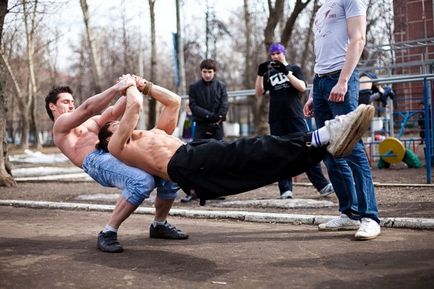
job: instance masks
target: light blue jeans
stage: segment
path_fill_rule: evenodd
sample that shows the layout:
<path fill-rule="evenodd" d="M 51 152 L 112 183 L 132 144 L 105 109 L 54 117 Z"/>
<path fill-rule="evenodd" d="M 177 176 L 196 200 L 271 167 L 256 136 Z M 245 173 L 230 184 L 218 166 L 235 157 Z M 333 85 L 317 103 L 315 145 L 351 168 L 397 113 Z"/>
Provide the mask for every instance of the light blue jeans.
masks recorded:
<path fill-rule="evenodd" d="M 347 215 L 353 219 L 359 219 L 365 217 L 373 219 L 379 223 L 380 222 L 370 166 L 364 149 L 363 142 L 360 140 L 356 145 L 351 154 L 344 158 L 334 158 L 329 154 L 323 159 L 327 167 L 329 176 L 339 201 L 339 211 Z M 317 76 L 314 79 L 313 106 L 317 127 L 323 127 L 326 120 L 332 119 L 336 116 L 348 113 L 354 110 L 358 105 L 359 79 L 359 75 L 356 70 L 351 76 L 348 82 L 348 90 L 345 96 L 344 102 L 330 102 L 328 99 L 331 91 L 338 81 L 339 74 L 321 77 Z"/>
<path fill-rule="evenodd" d="M 176 184 L 153 176 L 140 169 L 128 166 L 117 159 L 110 154 L 100 150 L 96 150 L 87 155 L 83 163 L 83 168 L 85 172 L 101 185 L 107 187 L 116 187 L 122 190 L 122 195 L 127 201 L 133 205 L 138 206 L 142 203 L 144 199 L 149 197 L 150 193 L 157 187 L 157 194 L 160 199 L 167 200 L 175 199 L 178 194 L 179 186 Z"/>

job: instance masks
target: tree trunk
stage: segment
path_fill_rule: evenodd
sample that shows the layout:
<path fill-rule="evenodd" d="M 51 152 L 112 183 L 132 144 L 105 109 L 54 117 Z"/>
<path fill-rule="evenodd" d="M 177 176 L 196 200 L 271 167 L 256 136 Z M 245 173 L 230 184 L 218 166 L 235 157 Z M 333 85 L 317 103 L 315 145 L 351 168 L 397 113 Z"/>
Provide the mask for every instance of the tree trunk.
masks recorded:
<path fill-rule="evenodd" d="M 38 117 L 37 104 L 37 100 L 36 91 L 33 95 L 33 98 L 31 110 L 32 111 L 31 116 L 31 121 L 32 125 L 30 131 L 32 131 L 34 135 L 34 147 L 37 151 L 42 149 L 42 141 L 40 138 L 40 129 Z"/>
<path fill-rule="evenodd" d="M 8 186 L 6 187 L 16 186 L 16 183 L 11 174 L 11 168 L 8 157 L 8 151 L 6 139 L 6 119 L 5 102 L 4 85 L 6 72 L 6 68 L 3 61 L 0 64 L 0 186 Z M 3 29 L 4 19 L 8 11 L 7 9 L 8 5 L 8 0 L 0 0 L 0 47 L 2 47 L 2 33 Z"/>
<path fill-rule="evenodd" d="M 317 12 L 319 8 L 318 1 L 319 0 L 314 0 L 314 2 L 312 12 L 310 19 L 306 37 L 304 45 L 304 48 L 300 64 L 300 66 L 304 71 L 304 75 L 307 75 L 306 67 L 306 63 L 310 52 L 309 45 L 311 43 L 311 39 L 313 34 L 313 30 L 314 20 Z"/>
<path fill-rule="evenodd" d="M 184 51 L 184 47 L 183 43 L 184 43 L 182 32 L 181 19 L 181 10 L 179 0 L 176 0 L 176 12 L 177 34 L 177 54 L 179 74 L 179 81 L 178 94 L 183 95 L 187 94 L 186 93 L 186 85 L 185 72 Z"/>
<path fill-rule="evenodd" d="M 205 21 L 205 48 L 206 46 L 205 53 L 205 58 L 209 58 L 210 52 L 209 41 L 211 32 L 210 31 L 210 9 L 208 0 L 206 0 L 206 4 Z"/>
<path fill-rule="evenodd" d="M 246 89 L 254 86 L 255 75 L 252 74 L 253 69 L 252 68 L 252 50 L 251 52 L 252 44 L 252 28 L 249 7 L 249 0 L 244 0 L 244 15 L 245 33 L 244 33 L 246 41 L 245 44 L 245 58 L 244 77 L 243 84 Z"/>
<path fill-rule="evenodd" d="M 18 146 L 25 149 L 29 148 L 29 118 L 32 99 L 27 96 L 23 94 L 16 77 L 5 55 L 0 51 L 1 60 L 2 58 L 2 63 L 7 71 L 12 81 L 14 89 L 16 93 L 16 96 L 22 117 L 22 122 L 23 124 L 21 130 L 21 144 Z"/>
<path fill-rule="evenodd" d="M 132 67 L 129 62 L 129 43 L 127 31 L 127 18 L 125 8 L 125 2 L 123 1 L 121 18 L 122 20 L 122 36 L 123 56 L 123 73 L 128 73 L 128 72 L 131 68 Z"/>
<path fill-rule="evenodd" d="M 291 37 L 295 22 L 299 15 L 303 10 L 309 3 L 312 0 L 297 0 L 293 10 L 290 16 L 287 20 L 284 28 L 281 35 L 281 42 L 284 46 L 288 46 Z"/>
<path fill-rule="evenodd" d="M 274 41 L 274 32 L 276 27 L 283 15 L 284 6 L 285 0 L 276 0 L 273 8 L 272 0 L 268 0 L 269 16 L 264 32 L 265 55 L 268 55 L 268 50 L 270 46 Z M 256 134 L 263 135 L 268 133 L 268 120 L 267 122 L 269 107 L 269 95 L 267 94 L 257 98 L 256 103 L 256 107 L 255 112 L 256 118 L 255 122 L 256 128 Z"/>
<path fill-rule="evenodd" d="M 244 33 L 246 41 L 245 46 L 245 60 L 244 75 L 243 84 L 245 89 L 249 88 L 254 86 L 254 82 L 256 74 L 251 73 L 256 71 L 252 67 L 252 37 L 251 39 L 252 32 L 252 28 L 250 14 L 249 4 L 249 0 L 244 0 L 244 4 L 243 9 L 244 13 L 244 17 L 245 33 Z M 260 120 L 260 116 L 257 109 L 258 105 L 258 97 L 250 97 L 249 104 L 253 113 L 253 121 L 255 125 L 255 131 L 258 133 L 262 133 L 263 129 L 258 129 L 261 124 Z"/>
<path fill-rule="evenodd" d="M 98 59 L 95 45 L 91 36 L 92 34 L 90 29 L 89 20 L 90 20 L 89 16 L 87 0 L 80 0 L 86 32 L 87 41 L 89 46 L 90 52 L 90 57 L 91 65 L 94 81 L 94 89 L 96 93 L 100 93 L 101 91 L 101 86 L 99 66 L 97 60 Z"/>
<path fill-rule="evenodd" d="M 268 0 L 269 14 L 269 18 L 268 18 L 266 26 L 264 30 L 264 34 L 265 52 L 266 56 L 268 54 L 268 50 L 270 46 L 274 41 L 274 32 L 276 27 L 283 15 L 284 6 L 285 0 L 276 0 L 273 8 L 272 1 Z"/>
<path fill-rule="evenodd" d="M 156 0 L 149 0 L 150 17 L 151 35 L 151 62 L 150 81 L 154 82 L 156 81 L 157 71 L 156 72 L 157 66 L 156 40 L 155 21 L 155 4 Z M 156 121 L 156 101 L 154 98 L 150 98 L 149 103 L 148 125 L 148 129 L 152 129 L 155 125 Z"/>
<path fill-rule="evenodd" d="M 269 93 L 267 93 L 262 96 L 258 97 L 257 96 L 256 105 L 256 115 L 258 116 L 256 126 L 256 134 L 259 135 L 264 135 L 269 134 L 268 116 L 269 112 L 269 102 L 270 98 Z"/>
<path fill-rule="evenodd" d="M 27 62 L 29 74 L 28 85 L 28 98 L 32 100 L 30 108 L 31 112 L 32 129 L 34 136 L 34 144 L 37 150 L 42 148 L 41 142 L 39 138 L 40 131 L 37 116 L 37 86 L 35 77 L 34 66 L 34 37 L 36 21 L 36 13 L 38 4 L 38 0 L 35 0 L 33 4 L 32 16 L 30 16 L 30 11 L 28 11 L 26 1 L 23 1 L 23 11 L 24 15 L 25 29 L 27 45 Z"/>

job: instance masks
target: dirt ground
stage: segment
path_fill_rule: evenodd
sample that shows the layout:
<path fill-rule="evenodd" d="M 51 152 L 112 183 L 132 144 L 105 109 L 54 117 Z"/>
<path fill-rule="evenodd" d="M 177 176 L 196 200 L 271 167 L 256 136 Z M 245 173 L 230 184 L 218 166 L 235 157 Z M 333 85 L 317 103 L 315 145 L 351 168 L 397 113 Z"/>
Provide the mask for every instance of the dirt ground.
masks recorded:
<path fill-rule="evenodd" d="M 304 288 L 383 288 L 432 288 L 434 261 L 434 231 L 394 229 L 383 228 L 381 236 L 374 240 L 362 242 L 353 240 L 354 232 L 319 232 L 314 225 L 271 224 L 180 218 L 171 218 L 171 222 L 189 233 L 190 239 L 181 241 L 149 239 L 147 231 L 153 216 L 147 215 L 133 215 L 123 224 L 118 237 L 126 250 L 121 254 L 109 254 L 96 250 L 96 235 L 108 217 L 110 213 L 0 207 L 0 288 L 32 288 L 36 289 L 59 288 L 156 288 L 160 289 L 179 288 L 232 288 L 237 289 Z"/>
<path fill-rule="evenodd" d="M 235 288 L 395 288 L 432 288 L 434 261 L 434 230 L 382 229 L 382 235 L 373 241 L 358 242 L 353 239 L 354 232 L 320 232 L 313 225 L 270 224 L 217 220 L 193 219 L 170 217 L 169 221 L 188 232 L 191 238 L 181 241 L 157 240 L 148 238 L 148 229 L 153 217 L 149 215 L 133 215 L 124 222 L 119 233 L 119 239 L 126 250 L 120 254 L 107 254 L 96 250 L 96 236 L 111 214 L 106 212 L 71 211 L 4 207 L 0 207 L 0 288 L 132 288 Z M 381 217 L 419 217 L 434 218 L 434 186 L 425 186 L 426 170 L 396 167 L 386 170 L 372 169 Z M 84 194 L 118 194 L 117 189 L 103 187 L 93 182 L 69 182 L 19 182 L 17 188 L 1 188 L 0 199 L 37 200 L 67 202 L 83 202 L 76 198 Z M 334 203 L 332 207 L 317 209 L 286 209 L 249 207 L 229 208 L 235 210 L 333 215 L 337 213 L 337 197 L 326 198 Z M 264 199 L 278 198 L 277 185 L 273 184 L 257 190 L 229 197 L 226 200 Z M 297 183 L 294 189 L 295 198 L 318 199 L 318 193 L 306 183 L 305 174 L 296 178 Z M 177 199 L 174 208 L 222 210 L 222 201 L 209 201 L 205 207 L 200 207 L 197 202 L 183 204 Z M 145 201 L 142 206 L 151 207 L 153 202 Z M 96 203 L 114 204 L 113 201 L 97 201 Z"/>

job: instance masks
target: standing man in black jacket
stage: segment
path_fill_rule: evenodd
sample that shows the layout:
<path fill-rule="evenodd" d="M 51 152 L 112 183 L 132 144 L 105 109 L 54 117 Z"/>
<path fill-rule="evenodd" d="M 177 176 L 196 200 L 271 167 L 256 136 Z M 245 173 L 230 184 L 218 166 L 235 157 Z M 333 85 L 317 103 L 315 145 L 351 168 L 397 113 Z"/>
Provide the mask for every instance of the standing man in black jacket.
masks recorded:
<path fill-rule="evenodd" d="M 222 140 L 224 136 L 223 121 L 225 121 L 228 108 L 228 98 L 226 88 L 224 84 L 216 78 L 217 64 L 215 60 L 209 59 L 205 59 L 200 63 L 201 79 L 192 84 L 189 89 L 189 105 L 195 121 L 196 123 L 196 128 L 193 140 L 204 139 L 213 139 Z"/>
<path fill-rule="evenodd" d="M 223 82 L 216 79 L 217 65 L 216 61 L 212 59 L 205 59 L 200 63 L 201 79 L 190 85 L 189 90 L 189 105 L 196 125 L 193 137 L 193 141 L 203 139 L 213 139 L 222 140 L 224 136 L 223 121 L 225 121 L 228 108 L 228 98 L 226 88 Z M 186 195 L 180 202 L 188 202 L 197 197 L 189 191 L 185 191 Z M 218 199 L 225 199 L 222 197 Z"/>

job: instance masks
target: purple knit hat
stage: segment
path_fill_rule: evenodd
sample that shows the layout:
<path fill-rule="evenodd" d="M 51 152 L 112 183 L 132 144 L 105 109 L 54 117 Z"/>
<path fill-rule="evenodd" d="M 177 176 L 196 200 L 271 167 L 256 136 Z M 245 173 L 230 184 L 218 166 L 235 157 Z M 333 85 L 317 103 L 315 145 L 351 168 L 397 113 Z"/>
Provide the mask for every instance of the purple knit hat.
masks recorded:
<path fill-rule="evenodd" d="M 286 53 L 286 49 L 285 48 L 282 44 L 278 43 L 274 43 L 270 46 L 269 50 L 269 54 L 276 53 L 281 53 L 285 54 Z"/>

